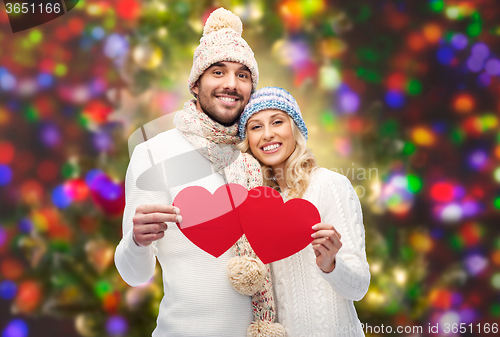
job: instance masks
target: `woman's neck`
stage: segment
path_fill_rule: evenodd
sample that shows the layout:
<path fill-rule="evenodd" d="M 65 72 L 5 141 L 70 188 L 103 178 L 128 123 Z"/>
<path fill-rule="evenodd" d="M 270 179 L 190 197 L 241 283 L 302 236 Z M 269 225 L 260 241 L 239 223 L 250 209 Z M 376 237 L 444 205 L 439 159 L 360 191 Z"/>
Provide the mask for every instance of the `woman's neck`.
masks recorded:
<path fill-rule="evenodd" d="M 280 188 L 281 192 L 284 192 L 288 186 L 287 186 L 285 170 L 286 168 L 286 162 L 285 162 L 280 163 L 280 164 L 272 166 L 274 179 L 275 179 Z"/>

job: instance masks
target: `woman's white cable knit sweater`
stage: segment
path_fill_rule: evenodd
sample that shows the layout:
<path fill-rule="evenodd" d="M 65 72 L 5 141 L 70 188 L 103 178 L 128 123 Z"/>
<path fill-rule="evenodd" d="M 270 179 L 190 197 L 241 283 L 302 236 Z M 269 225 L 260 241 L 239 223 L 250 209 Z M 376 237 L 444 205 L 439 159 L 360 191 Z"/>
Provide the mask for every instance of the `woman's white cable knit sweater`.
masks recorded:
<path fill-rule="evenodd" d="M 278 311 L 278 321 L 286 327 L 287 337 L 365 336 L 352 301 L 361 300 L 367 292 L 370 280 L 369 266 L 367 262 L 365 250 L 365 234 L 361 207 L 357 196 L 350 182 L 346 177 L 324 168 L 317 168 L 312 172 L 310 184 L 303 198 L 314 204 L 320 212 L 322 222 L 333 225 L 341 235 L 342 247 L 336 256 L 336 267 L 331 273 L 325 273 L 317 267 L 315 254 L 311 245 L 288 258 L 272 263 L 272 268 Z"/>

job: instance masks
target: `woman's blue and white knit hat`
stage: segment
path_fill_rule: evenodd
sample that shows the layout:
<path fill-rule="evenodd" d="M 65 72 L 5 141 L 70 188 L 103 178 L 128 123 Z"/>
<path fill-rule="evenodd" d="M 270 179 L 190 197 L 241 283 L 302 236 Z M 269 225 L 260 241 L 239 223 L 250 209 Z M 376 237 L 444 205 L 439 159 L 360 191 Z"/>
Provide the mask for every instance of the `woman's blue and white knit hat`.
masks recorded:
<path fill-rule="evenodd" d="M 245 131 L 246 125 L 250 117 L 254 114 L 261 111 L 271 109 L 280 110 L 287 113 L 293 120 L 306 139 L 308 139 L 308 132 L 299 107 L 294 97 L 289 92 L 282 88 L 278 87 L 266 87 L 259 89 L 252 94 L 249 101 L 240 117 L 238 130 L 240 139 L 245 139 L 246 134 Z"/>

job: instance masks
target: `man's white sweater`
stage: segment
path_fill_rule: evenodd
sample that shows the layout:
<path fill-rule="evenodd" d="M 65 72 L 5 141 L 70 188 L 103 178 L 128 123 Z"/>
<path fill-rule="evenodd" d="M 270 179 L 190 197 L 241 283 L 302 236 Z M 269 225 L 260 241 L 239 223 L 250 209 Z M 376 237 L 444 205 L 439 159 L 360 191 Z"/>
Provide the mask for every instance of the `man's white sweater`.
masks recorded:
<path fill-rule="evenodd" d="M 163 238 L 148 247 L 138 247 L 132 240 L 133 219 L 137 206 L 145 204 L 162 204 L 171 205 L 174 198 L 183 188 L 194 185 L 203 187 L 212 193 L 225 182 L 219 173 L 209 172 L 208 176 L 199 178 L 199 173 L 203 168 L 187 163 L 185 167 L 168 167 L 169 163 L 177 162 L 186 152 L 196 165 L 210 168 L 211 163 L 200 154 L 194 148 L 176 128 L 162 133 L 135 148 L 127 170 L 125 187 L 126 203 L 123 219 L 123 237 L 115 251 L 115 262 L 120 275 L 129 285 L 134 286 L 147 282 L 153 276 L 157 257 L 161 265 L 164 288 L 164 296 L 160 304 L 157 326 L 153 333 L 153 337 L 245 337 L 247 328 L 253 319 L 251 297 L 238 294 L 229 283 L 226 275 L 227 263 L 233 256 L 232 248 L 217 259 L 198 248 L 185 237 L 174 223 L 167 223 L 168 227 Z M 191 169 L 196 181 L 186 181 Z M 137 181 L 141 175 L 148 170 L 150 175 Z M 154 165 L 160 168 L 155 171 L 150 169 Z"/>

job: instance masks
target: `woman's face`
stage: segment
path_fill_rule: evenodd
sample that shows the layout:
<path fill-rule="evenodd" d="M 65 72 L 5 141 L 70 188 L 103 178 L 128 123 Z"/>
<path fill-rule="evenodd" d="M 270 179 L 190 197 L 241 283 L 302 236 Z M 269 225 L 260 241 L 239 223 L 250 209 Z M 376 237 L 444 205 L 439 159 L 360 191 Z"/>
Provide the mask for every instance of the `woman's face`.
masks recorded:
<path fill-rule="evenodd" d="M 253 115 L 249 120 L 247 124 L 247 135 L 250 148 L 254 156 L 263 163 L 270 166 L 275 170 L 280 167 L 284 170 L 287 160 L 294 150 L 296 145 L 292 130 L 291 121 L 287 113 L 279 110 L 270 109 L 261 111 Z"/>

